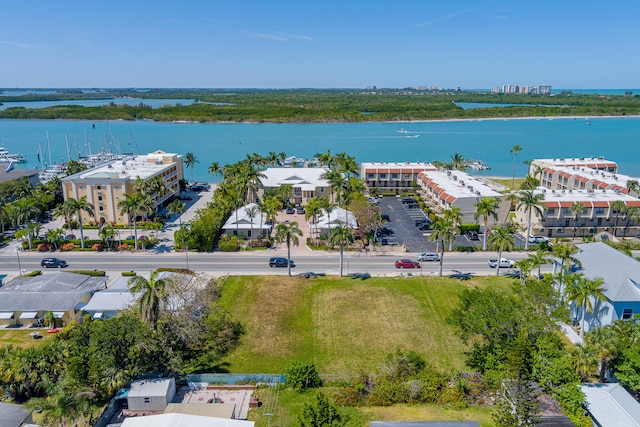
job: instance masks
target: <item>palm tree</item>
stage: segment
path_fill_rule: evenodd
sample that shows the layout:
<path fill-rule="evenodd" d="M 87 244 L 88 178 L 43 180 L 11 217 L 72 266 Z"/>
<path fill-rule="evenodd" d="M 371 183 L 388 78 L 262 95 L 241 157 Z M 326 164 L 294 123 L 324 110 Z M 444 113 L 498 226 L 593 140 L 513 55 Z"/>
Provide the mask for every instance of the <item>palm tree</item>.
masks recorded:
<path fill-rule="evenodd" d="M 320 208 L 324 211 L 327 216 L 327 223 L 330 228 L 331 221 L 330 218 L 330 214 L 333 209 L 334 205 L 329 198 L 330 197 L 325 196 L 322 196 L 318 197 Z"/>
<path fill-rule="evenodd" d="M 585 339 L 586 344 L 594 349 L 598 359 L 599 359 L 599 366 L 600 382 L 602 383 L 606 382 L 606 373 L 608 368 L 609 362 L 617 357 L 618 353 L 618 349 L 614 329 L 610 327 L 600 327 L 590 330 Z"/>
<path fill-rule="evenodd" d="M 514 145 L 510 151 L 510 152 L 514 157 L 513 166 L 512 185 L 512 189 L 515 189 L 515 176 L 516 162 L 516 158 L 517 154 L 523 150 L 519 145 Z"/>
<path fill-rule="evenodd" d="M 570 211 L 573 213 L 574 217 L 573 237 L 571 238 L 575 239 L 577 227 L 577 222 L 580 216 L 581 215 L 585 212 L 586 208 L 582 203 L 578 202 L 574 202 L 570 207 Z"/>
<path fill-rule="evenodd" d="M 64 233 L 64 231 L 60 228 L 56 229 L 50 229 L 46 231 L 45 236 L 47 241 L 57 249 Z"/>
<path fill-rule="evenodd" d="M 146 321 L 156 330 L 160 309 L 166 300 L 167 294 L 167 289 L 169 282 L 169 278 L 159 278 L 159 273 L 157 270 L 152 272 L 148 280 L 142 276 L 135 276 L 129 279 L 128 284 L 129 290 L 132 294 L 141 293 L 139 301 L 139 306 L 142 318 Z"/>
<path fill-rule="evenodd" d="M 314 232 L 316 239 L 316 246 L 318 238 L 317 231 L 317 225 L 318 217 L 322 212 L 322 208 L 320 200 L 317 196 L 311 199 L 310 199 L 305 208 L 305 220 L 309 221 L 310 219 L 314 226 Z"/>
<path fill-rule="evenodd" d="M 151 203 L 148 197 L 138 193 L 132 194 L 125 194 L 124 198 L 118 203 L 118 208 L 130 218 L 133 217 L 134 233 L 134 240 L 135 250 L 138 251 L 137 226 L 137 216 L 142 213 L 148 211 Z"/>
<path fill-rule="evenodd" d="M 451 156 L 451 160 L 450 164 L 452 169 L 463 171 L 465 171 L 467 168 L 465 161 L 462 155 L 455 153 L 455 154 Z"/>
<path fill-rule="evenodd" d="M 347 178 L 339 170 L 333 169 L 334 170 L 329 170 L 320 177 L 324 179 L 331 185 L 331 193 L 335 195 L 334 201 L 337 201 L 338 206 L 341 206 L 341 203 L 345 197 L 347 197 L 350 189 L 349 182 Z"/>
<path fill-rule="evenodd" d="M 449 245 L 450 246 L 455 239 L 456 227 L 451 220 L 448 220 L 442 217 L 437 217 L 435 222 L 433 225 L 433 232 L 428 236 L 429 241 L 441 241 L 441 249 L 439 271 L 439 276 L 442 277 L 445 246 Z"/>
<path fill-rule="evenodd" d="M 174 199 L 167 207 L 167 214 L 176 214 L 179 220 L 180 231 L 181 235 L 181 248 L 183 251 L 185 247 L 184 242 L 184 229 L 183 229 L 181 216 L 183 213 L 186 204 L 177 199 Z"/>
<path fill-rule="evenodd" d="M 75 213 L 78 221 L 80 233 L 81 248 L 84 249 L 83 222 L 82 221 L 82 211 L 86 211 L 89 216 L 94 216 L 94 207 L 91 203 L 87 202 L 86 196 L 84 196 L 79 199 L 67 199 L 64 203 L 68 205 L 68 209 Z"/>
<path fill-rule="evenodd" d="M 290 252 L 291 244 L 298 246 L 299 242 L 299 238 L 302 234 L 302 231 L 298 228 L 298 223 L 294 221 L 288 224 L 279 224 L 276 228 L 276 233 L 275 238 L 278 243 L 286 242 L 287 248 L 287 260 L 288 276 L 291 276 L 291 267 Z"/>
<path fill-rule="evenodd" d="M 68 230 L 72 231 L 72 218 L 74 211 L 70 209 L 69 205 L 65 203 L 59 203 L 54 209 L 53 213 L 53 217 L 57 218 L 58 217 L 63 217 L 68 227 Z"/>
<path fill-rule="evenodd" d="M 506 194 L 504 200 L 509 203 L 509 209 L 507 209 L 506 218 L 505 216 L 504 224 L 508 223 L 512 208 L 513 207 L 519 202 L 519 194 L 516 192 L 511 192 Z"/>
<path fill-rule="evenodd" d="M 561 272 L 565 270 L 565 267 L 568 272 L 571 272 L 574 265 L 580 266 L 581 264 L 580 260 L 579 260 L 572 255 L 578 253 L 578 248 L 572 244 L 557 243 L 553 247 L 553 256 L 561 260 L 560 271 Z"/>
<path fill-rule="evenodd" d="M 353 229 L 347 224 L 341 221 L 336 221 L 336 226 L 330 229 L 328 238 L 330 243 L 333 245 L 339 245 L 340 251 L 340 277 L 343 277 L 343 250 L 344 246 L 349 244 L 354 241 Z"/>
<path fill-rule="evenodd" d="M 30 224 L 31 220 L 41 214 L 41 210 L 36 200 L 31 197 L 18 200 L 13 203 L 16 222 L 20 224 L 24 224 L 26 229 L 29 247 L 29 250 L 32 250 L 32 240 Z"/>
<path fill-rule="evenodd" d="M 200 162 L 192 152 L 187 152 L 185 155 L 184 159 L 184 163 L 187 168 L 191 169 L 191 180 L 193 183 L 193 172 L 196 164 Z"/>
<path fill-rule="evenodd" d="M 261 212 L 259 210 L 258 206 L 254 204 L 246 208 L 245 212 L 250 219 L 250 226 L 251 242 L 254 238 L 253 227 L 254 223 L 254 219 L 259 213 L 261 216 Z"/>
<path fill-rule="evenodd" d="M 458 233 L 459 231 L 462 219 L 462 212 L 460 208 L 456 206 L 451 206 L 449 209 L 445 209 L 442 213 L 443 218 L 448 221 L 452 223 L 454 227 L 454 233 Z M 449 250 L 453 252 L 453 246 L 455 238 L 449 241 Z"/>
<path fill-rule="evenodd" d="M 98 232 L 98 235 L 103 242 L 106 247 L 110 249 L 111 249 L 114 238 L 116 234 L 116 229 L 112 226 L 102 226 Z"/>
<path fill-rule="evenodd" d="M 7 219 L 9 210 L 8 207 L 10 203 L 10 199 L 5 195 L 4 194 L 0 194 L 0 222 L 2 227 L 2 231 L 4 234 L 5 228 L 5 219 L 6 217 Z"/>
<path fill-rule="evenodd" d="M 537 216 L 542 216 L 544 206 L 543 201 L 545 197 L 544 193 L 535 194 L 533 190 L 525 190 L 520 192 L 517 207 L 517 209 L 523 208 L 528 212 L 527 229 L 527 233 L 525 237 L 525 251 L 529 250 L 529 237 L 531 234 L 531 220 L 532 212 L 535 212 Z"/>
<path fill-rule="evenodd" d="M 587 381 L 590 375 L 596 371 L 598 364 L 598 358 L 595 349 L 590 345 L 580 345 L 572 348 L 570 352 L 570 359 L 575 370 L 580 376 L 582 381 Z"/>
<path fill-rule="evenodd" d="M 635 222 L 633 221 L 637 222 L 640 218 L 640 212 L 636 206 L 627 206 L 626 210 L 625 211 L 626 223 L 624 228 L 623 229 L 623 237 L 622 235 L 623 240 L 625 239 L 627 230 L 628 230 L 630 223 Z"/>
<path fill-rule="evenodd" d="M 490 234 L 489 239 L 489 245 L 494 249 L 498 250 L 498 260 L 496 268 L 496 275 L 499 276 L 500 268 L 500 261 L 502 258 L 502 253 L 504 250 L 509 251 L 513 249 L 514 245 L 514 241 L 513 230 L 510 226 L 499 225 L 494 228 Z"/>
<path fill-rule="evenodd" d="M 538 249 L 535 253 L 528 253 L 528 259 L 530 260 L 532 267 L 538 269 L 538 279 L 541 275 L 541 266 L 545 264 L 550 264 L 552 261 L 547 255 L 546 251 L 542 249 Z"/>
<path fill-rule="evenodd" d="M 574 302 L 577 307 L 581 307 L 580 338 L 584 338 L 584 326 L 586 311 L 593 313 L 593 307 L 592 299 L 604 301 L 606 298 L 603 292 L 604 279 L 598 278 L 592 280 L 587 278 L 581 273 L 575 273 L 570 276 L 571 278 L 567 284 L 565 298 L 567 302 Z"/>
<path fill-rule="evenodd" d="M 629 191 L 629 193 L 636 193 L 637 196 L 640 192 L 640 182 L 637 180 L 633 179 L 627 181 L 626 186 Z"/>
<path fill-rule="evenodd" d="M 613 231 L 613 235 L 616 236 L 617 234 L 617 229 L 619 218 L 624 215 L 624 214 L 626 210 L 627 206 L 625 202 L 621 200 L 616 200 L 611 204 L 610 208 L 615 214 Z"/>
<path fill-rule="evenodd" d="M 498 212 L 500 205 L 500 200 L 496 197 L 485 197 L 473 203 L 476 209 L 474 216 L 474 220 L 476 220 L 481 216 L 483 217 L 484 227 L 483 250 L 487 251 L 487 236 L 489 232 L 488 221 L 489 217 L 493 217 L 495 223 L 498 219 Z"/>

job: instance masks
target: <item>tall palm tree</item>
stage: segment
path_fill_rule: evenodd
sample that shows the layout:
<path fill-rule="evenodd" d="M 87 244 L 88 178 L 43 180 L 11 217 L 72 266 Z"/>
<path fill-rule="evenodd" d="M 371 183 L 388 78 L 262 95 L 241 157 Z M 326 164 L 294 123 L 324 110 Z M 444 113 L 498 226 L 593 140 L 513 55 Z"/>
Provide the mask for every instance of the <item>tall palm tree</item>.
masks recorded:
<path fill-rule="evenodd" d="M 287 248 L 287 260 L 288 276 L 291 276 L 291 261 L 290 250 L 292 244 L 298 247 L 299 243 L 299 238 L 302 234 L 302 231 L 298 228 L 298 223 L 294 221 L 288 224 L 284 223 L 280 224 L 276 227 L 276 233 L 275 238 L 278 243 L 286 242 Z"/>
<path fill-rule="evenodd" d="M 517 154 L 523 150 L 521 146 L 517 145 L 514 145 L 510 151 L 510 153 L 514 155 L 513 166 L 512 185 L 512 189 L 515 189 L 515 176 L 516 162 L 516 158 Z"/>
<path fill-rule="evenodd" d="M 320 208 L 324 211 L 327 216 L 327 223 L 330 228 L 331 221 L 330 218 L 330 214 L 334 207 L 334 205 L 329 198 L 330 197 L 325 196 L 322 196 L 318 197 Z"/>
<path fill-rule="evenodd" d="M 553 247 L 553 256 L 561 260 L 560 272 L 563 272 L 566 268 L 566 271 L 571 272 L 574 265 L 581 266 L 581 261 L 573 256 L 578 252 L 578 248 L 572 244 L 557 243 Z"/>
<path fill-rule="evenodd" d="M 2 229 L 3 234 L 5 230 L 5 219 L 8 218 L 8 214 L 9 210 L 8 207 L 10 203 L 10 199 L 5 195 L 4 194 L 0 194 L 0 221 Z"/>
<path fill-rule="evenodd" d="M 506 224 L 510 221 L 509 220 L 512 208 L 518 204 L 519 200 L 519 194 L 516 192 L 510 192 L 505 195 L 504 201 L 509 202 L 509 209 L 507 209 L 507 211 L 505 219 L 503 223 Z"/>
<path fill-rule="evenodd" d="M 118 203 L 118 207 L 123 213 L 127 215 L 129 219 L 133 218 L 134 232 L 134 244 L 135 250 L 138 250 L 137 225 L 137 216 L 149 210 L 151 203 L 149 197 L 139 193 L 135 193 L 133 194 L 125 194 L 124 198 Z"/>
<path fill-rule="evenodd" d="M 640 192 L 640 182 L 637 180 L 633 179 L 627 181 L 626 186 L 630 193 L 636 193 L 637 196 Z"/>
<path fill-rule="evenodd" d="M 446 246 L 450 246 L 455 239 L 456 230 L 457 228 L 450 219 L 448 220 L 442 217 L 437 217 L 435 222 L 433 225 L 433 232 L 428 236 L 429 241 L 440 241 L 441 243 L 440 251 L 441 251 L 440 257 L 439 276 L 442 277 L 443 267 L 443 263 L 445 248 Z"/>
<path fill-rule="evenodd" d="M 572 348 L 570 352 L 570 359 L 575 370 L 580 376 L 582 380 L 586 382 L 591 375 L 596 371 L 598 364 L 598 357 L 594 348 L 590 345 L 579 345 Z"/>
<path fill-rule="evenodd" d="M 498 212 L 500 205 L 500 200 L 496 197 L 485 197 L 473 203 L 476 209 L 474 216 L 475 221 L 481 216 L 482 216 L 484 224 L 483 250 L 487 250 L 487 236 L 489 232 L 488 219 L 493 216 L 494 222 L 498 220 Z"/>
<path fill-rule="evenodd" d="M 527 224 L 527 233 L 525 237 L 525 250 L 529 250 L 529 237 L 531 234 L 531 221 L 532 213 L 535 212 L 537 216 L 542 216 L 544 206 L 543 202 L 545 197 L 544 193 L 535 193 L 531 190 L 524 190 L 519 193 L 519 200 L 517 205 L 517 209 L 524 208 L 527 212 L 528 217 Z"/>
<path fill-rule="evenodd" d="M 257 205 L 254 204 L 246 208 L 246 213 L 247 215 L 250 219 L 250 226 L 251 242 L 254 238 L 253 228 L 254 224 L 254 219 L 258 214 L 262 215 Z"/>
<path fill-rule="evenodd" d="M 79 199 L 75 199 L 69 198 L 64 203 L 68 205 L 68 209 L 74 212 L 78 221 L 79 228 L 80 232 L 81 248 L 84 249 L 83 223 L 82 219 L 82 215 L 83 211 L 87 213 L 90 217 L 94 215 L 94 207 L 91 203 L 87 202 L 86 196 L 84 196 Z"/>
<path fill-rule="evenodd" d="M 500 261 L 502 257 L 502 252 L 512 250 L 514 246 L 514 241 L 513 230 L 510 226 L 499 225 L 494 228 L 490 234 L 489 239 L 489 245 L 493 248 L 498 251 L 498 262 L 496 268 L 496 275 L 499 276 L 500 268 Z"/>
<path fill-rule="evenodd" d="M 347 224 L 341 221 L 336 221 L 336 226 L 330 229 L 328 238 L 330 243 L 333 245 L 339 245 L 340 251 L 340 277 L 343 277 L 343 252 L 344 246 L 349 244 L 354 241 L 353 229 Z"/>
<path fill-rule="evenodd" d="M 623 237 L 622 235 L 623 240 L 625 239 L 627 230 L 628 230 L 630 224 L 635 221 L 637 223 L 640 218 L 640 210 L 635 206 L 627 206 L 625 211 L 626 223 L 624 228 L 623 229 Z"/>
<path fill-rule="evenodd" d="M 53 217 L 63 217 L 68 227 L 68 230 L 72 231 L 71 223 L 74 212 L 67 203 L 59 203 L 54 209 L 53 213 Z"/>
<path fill-rule="evenodd" d="M 45 235 L 47 242 L 51 244 L 56 249 L 58 249 L 61 240 L 63 235 L 64 235 L 64 231 L 60 228 L 56 229 L 50 229 L 46 231 Z"/>
<path fill-rule="evenodd" d="M 538 273 L 537 277 L 540 278 L 541 274 L 541 266 L 546 264 L 550 264 L 552 261 L 547 255 L 546 251 L 542 249 L 538 249 L 535 253 L 528 254 L 528 259 L 530 260 L 532 267 L 538 269 Z"/>
<path fill-rule="evenodd" d="M 567 287 L 565 297 L 567 302 L 574 302 L 577 307 L 581 307 L 580 338 L 584 338 L 584 326 L 586 311 L 593 313 L 594 306 L 591 299 L 604 301 L 606 298 L 603 292 L 604 279 L 601 278 L 589 279 L 581 273 L 576 273 L 571 275 L 571 280 L 567 283 Z"/>
<path fill-rule="evenodd" d="M 574 221 L 573 234 L 572 238 L 575 239 L 577 227 L 577 223 L 579 218 L 586 210 L 586 208 L 582 203 L 578 202 L 574 202 L 570 207 L 570 211 L 571 211 L 574 217 Z"/>
<path fill-rule="evenodd" d="M 616 339 L 614 329 L 610 327 L 600 327 L 592 329 L 586 336 L 585 341 L 586 345 L 593 347 L 598 358 L 600 367 L 599 366 L 600 382 L 602 383 L 606 382 L 606 373 L 608 368 L 609 362 L 617 357 L 618 353 L 618 348 Z"/>
<path fill-rule="evenodd" d="M 453 225 L 455 234 L 459 232 L 462 219 L 462 212 L 460 208 L 456 206 L 451 206 L 450 208 L 446 209 L 441 213 L 444 219 L 451 222 Z M 449 242 L 449 250 L 453 252 L 453 246 L 455 238 Z"/>
<path fill-rule="evenodd" d="M 316 238 L 316 246 L 317 244 L 318 237 L 317 232 L 317 226 L 318 216 L 322 213 L 322 209 L 321 202 L 317 196 L 309 200 L 305 208 L 305 220 L 310 221 L 314 226 L 314 234 Z"/>
<path fill-rule="evenodd" d="M 41 210 L 36 200 L 31 197 L 18 200 L 13 203 L 16 222 L 20 224 L 24 224 L 26 229 L 29 247 L 29 250 L 32 250 L 32 240 L 30 224 L 31 220 L 41 214 Z"/>
<path fill-rule="evenodd" d="M 191 169 L 191 180 L 193 183 L 193 172 L 196 164 L 200 162 L 192 152 L 187 152 L 184 157 L 184 163 L 187 168 Z"/>
<path fill-rule="evenodd" d="M 169 282 L 169 278 L 159 278 L 159 271 L 153 271 L 148 279 L 142 276 L 135 276 L 129 279 L 128 283 L 129 291 L 133 294 L 142 293 L 138 302 L 142 318 L 147 322 L 156 330 L 161 306 L 166 302 L 167 294 L 167 289 Z"/>
<path fill-rule="evenodd" d="M 350 188 L 348 179 L 344 175 L 344 174 L 336 169 L 330 169 L 320 177 L 324 179 L 331 185 L 331 193 L 335 195 L 334 202 L 337 201 L 338 206 L 341 206 L 342 201 L 348 196 L 349 190 Z"/>
<path fill-rule="evenodd" d="M 613 235 L 617 237 L 617 230 L 618 222 L 621 216 L 624 216 L 627 206 L 625 202 L 621 200 L 616 200 L 611 203 L 610 210 L 615 214 L 613 230 Z"/>
<path fill-rule="evenodd" d="M 181 217 L 184 211 L 185 203 L 184 203 L 177 199 L 174 199 L 167 207 L 167 214 L 176 214 L 178 218 L 179 222 L 181 238 L 181 249 L 183 250 L 185 249 L 184 240 L 184 231 L 182 223 L 182 219 Z"/>
<path fill-rule="evenodd" d="M 461 155 L 457 153 L 455 153 L 455 154 L 451 156 L 451 160 L 450 164 L 452 169 L 463 171 L 465 171 L 467 168 L 464 157 Z"/>

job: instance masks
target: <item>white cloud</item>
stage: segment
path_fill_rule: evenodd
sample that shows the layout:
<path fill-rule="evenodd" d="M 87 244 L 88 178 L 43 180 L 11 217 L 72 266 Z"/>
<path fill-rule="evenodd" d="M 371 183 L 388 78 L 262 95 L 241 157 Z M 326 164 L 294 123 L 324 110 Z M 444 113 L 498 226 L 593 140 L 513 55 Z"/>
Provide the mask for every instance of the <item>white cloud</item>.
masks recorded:
<path fill-rule="evenodd" d="M 249 36 L 253 37 L 258 38 L 281 41 L 288 42 L 295 40 L 311 41 L 315 40 L 313 38 L 306 36 L 293 34 L 282 32 L 275 31 L 268 33 L 248 32 Z"/>
<path fill-rule="evenodd" d="M 19 43 L 15 42 L 5 41 L 0 40 L 0 44 L 16 47 L 22 48 L 26 48 L 28 49 L 33 48 L 37 48 L 37 45 L 30 44 L 24 43 Z"/>

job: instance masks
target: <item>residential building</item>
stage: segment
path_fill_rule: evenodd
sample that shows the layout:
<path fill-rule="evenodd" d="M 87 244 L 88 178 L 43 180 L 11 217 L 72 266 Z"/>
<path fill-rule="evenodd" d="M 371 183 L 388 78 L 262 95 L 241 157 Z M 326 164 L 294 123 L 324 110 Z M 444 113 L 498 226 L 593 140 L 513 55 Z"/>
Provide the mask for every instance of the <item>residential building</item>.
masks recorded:
<path fill-rule="evenodd" d="M 28 181 L 31 186 L 34 187 L 39 183 L 39 172 L 35 170 L 17 169 L 13 167 L 8 167 L 0 172 L 0 184 L 7 183 L 11 181 L 18 181 L 24 178 Z"/>
<path fill-rule="evenodd" d="M 549 190 L 542 188 L 537 188 L 533 194 L 544 194 L 542 217 L 532 213 L 531 219 L 532 223 L 531 234 L 542 234 L 548 237 L 573 237 L 575 228 L 575 236 L 580 237 L 591 234 L 607 232 L 617 236 L 624 236 L 629 237 L 638 235 L 638 222 L 621 213 L 614 210 L 613 202 L 622 201 L 627 206 L 632 206 L 640 208 L 640 199 L 618 192 L 607 190 Z M 528 213 L 522 205 L 515 213 L 515 222 L 525 229 L 528 221 Z M 584 211 L 576 217 L 571 207 L 575 202 L 584 205 Z"/>
<path fill-rule="evenodd" d="M 497 192 L 479 179 L 458 170 L 448 171 L 424 171 L 420 173 L 418 179 L 419 193 L 432 210 L 439 213 L 454 206 L 460 208 L 462 215 L 462 223 L 474 223 L 481 222 L 482 218 L 475 219 L 476 208 L 475 203 L 484 198 L 493 197 L 499 200 L 498 218 L 501 222 L 506 218 L 510 208 L 510 202 L 506 201 L 504 195 Z"/>
<path fill-rule="evenodd" d="M 132 411 L 164 411 L 167 406 L 173 399 L 176 394 L 176 387 L 174 378 L 157 378 L 155 379 L 145 379 L 132 382 L 127 393 L 127 399 L 128 409 Z"/>
<path fill-rule="evenodd" d="M 231 214 L 222 228 L 228 236 L 237 235 L 248 238 L 257 238 L 267 236 L 273 226 L 267 223 L 267 215 L 260 211 L 258 205 L 254 203 L 250 203 L 235 210 Z"/>
<path fill-rule="evenodd" d="M 0 402 L 0 415 L 1 425 L 4 427 L 19 427 L 33 425 L 32 409 L 28 409 L 27 407 L 20 404 Z"/>
<path fill-rule="evenodd" d="M 60 319 L 63 324 L 78 320 L 82 312 L 82 308 L 96 291 L 106 287 L 107 277 L 94 277 L 81 274 L 58 272 L 60 273 L 28 277 L 18 277 L 0 288 L 0 324 L 11 325 L 32 324 L 36 326 L 44 326 L 43 321 L 44 315 L 51 310 L 55 318 Z"/>
<path fill-rule="evenodd" d="M 180 426 L 199 427 L 255 427 L 255 421 L 238 420 L 204 416 L 173 413 L 167 414 L 161 414 L 138 417 L 127 418 L 122 422 L 122 427 L 176 427 Z"/>
<path fill-rule="evenodd" d="M 589 416 L 593 419 L 593 426 L 606 427 L 640 426 L 640 405 L 631 394 L 626 391 L 619 383 L 590 383 L 581 385 L 581 391 L 585 394 L 586 408 Z"/>
<path fill-rule="evenodd" d="M 292 186 L 291 202 L 296 205 L 305 205 L 311 199 L 317 196 L 324 196 L 331 197 L 331 186 L 323 176 L 330 170 L 326 168 L 268 168 L 261 173 L 265 176 L 260 179 L 260 187 L 258 191 L 259 198 L 263 199 L 266 192 L 279 188 L 284 185 L 288 184 Z"/>
<path fill-rule="evenodd" d="M 618 169 L 618 166 L 616 162 L 604 159 L 604 157 L 593 157 L 571 158 L 559 158 L 536 159 L 532 160 L 530 166 L 530 174 L 534 175 L 535 168 L 538 167 L 543 169 L 547 168 L 562 167 L 572 168 L 574 167 L 591 169 L 613 173 L 617 173 Z"/>
<path fill-rule="evenodd" d="M 167 194 L 155 194 L 151 196 L 153 209 L 180 193 L 179 182 L 184 179 L 183 156 L 158 150 L 152 153 L 128 157 L 122 160 L 114 160 L 109 162 L 62 179 L 64 200 L 71 198 L 78 200 L 83 197 L 94 207 L 94 216 L 89 216 L 87 212 L 83 212 L 83 222 L 93 222 L 97 224 L 132 224 L 132 218 L 122 212 L 118 205 L 125 196 L 136 193 L 134 185 L 138 177 L 147 181 L 159 175 L 164 181 L 167 189 Z"/>
<path fill-rule="evenodd" d="M 332 227 L 333 228 L 339 225 L 346 225 L 354 230 L 358 228 L 357 222 L 352 212 L 340 207 L 334 207 L 328 214 L 326 213 L 319 217 L 317 223 L 312 225 L 312 230 L 316 230 L 320 235 L 328 233 Z"/>
<path fill-rule="evenodd" d="M 602 301 L 591 298 L 591 302 L 593 306 L 593 313 L 585 312 L 585 332 L 597 327 L 609 325 L 618 320 L 631 320 L 635 314 L 640 314 L 640 262 L 602 242 L 576 245 L 580 251 L 573 256 L 580 261 L 581 266 L 578 270 L 590 279 L 602 278 L 604 281 L 603 286 L 603 293 L 606 299 Z M 572 306 L 572 315 L 576 324 L 581 317 L 581 308 Z M 553 273 L 557 273 L 560 266 L 559 261 L 555 259 Z"/>
<path fill-rule="evenodd" d="M 371 163 L 362 163 L 360 176 L 365 182 L 370 191 L 375 188 L 379 194 L 399 194 L 407 192 L 412 192 L 416 189 L 419 173 L 426 171 L 435 171 L 438 169 L 429 162 L 375 162 Z"/>

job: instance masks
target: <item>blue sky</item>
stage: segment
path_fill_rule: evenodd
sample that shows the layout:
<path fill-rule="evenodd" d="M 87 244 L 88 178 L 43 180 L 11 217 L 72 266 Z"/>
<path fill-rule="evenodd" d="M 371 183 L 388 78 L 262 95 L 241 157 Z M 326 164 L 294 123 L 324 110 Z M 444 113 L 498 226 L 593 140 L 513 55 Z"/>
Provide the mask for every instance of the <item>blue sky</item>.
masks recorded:
<path fill-rule="evenodd" d="M 0 7 L 0 87 L 87 87 L 334 88 L 429 86 L 470 89 L 515 84 L 530 85 L 551 84 L 553 88 L 640 88 L 640 32 L 636 24 L 640 16 L 640 4 L 637 0 L 603 1 L 548 0 L 526 1 L 361 0 L 284 1 L 266 0 L 154 1 L 136 0 L 99 2 L 93 1 L 7 1 Z"/>

